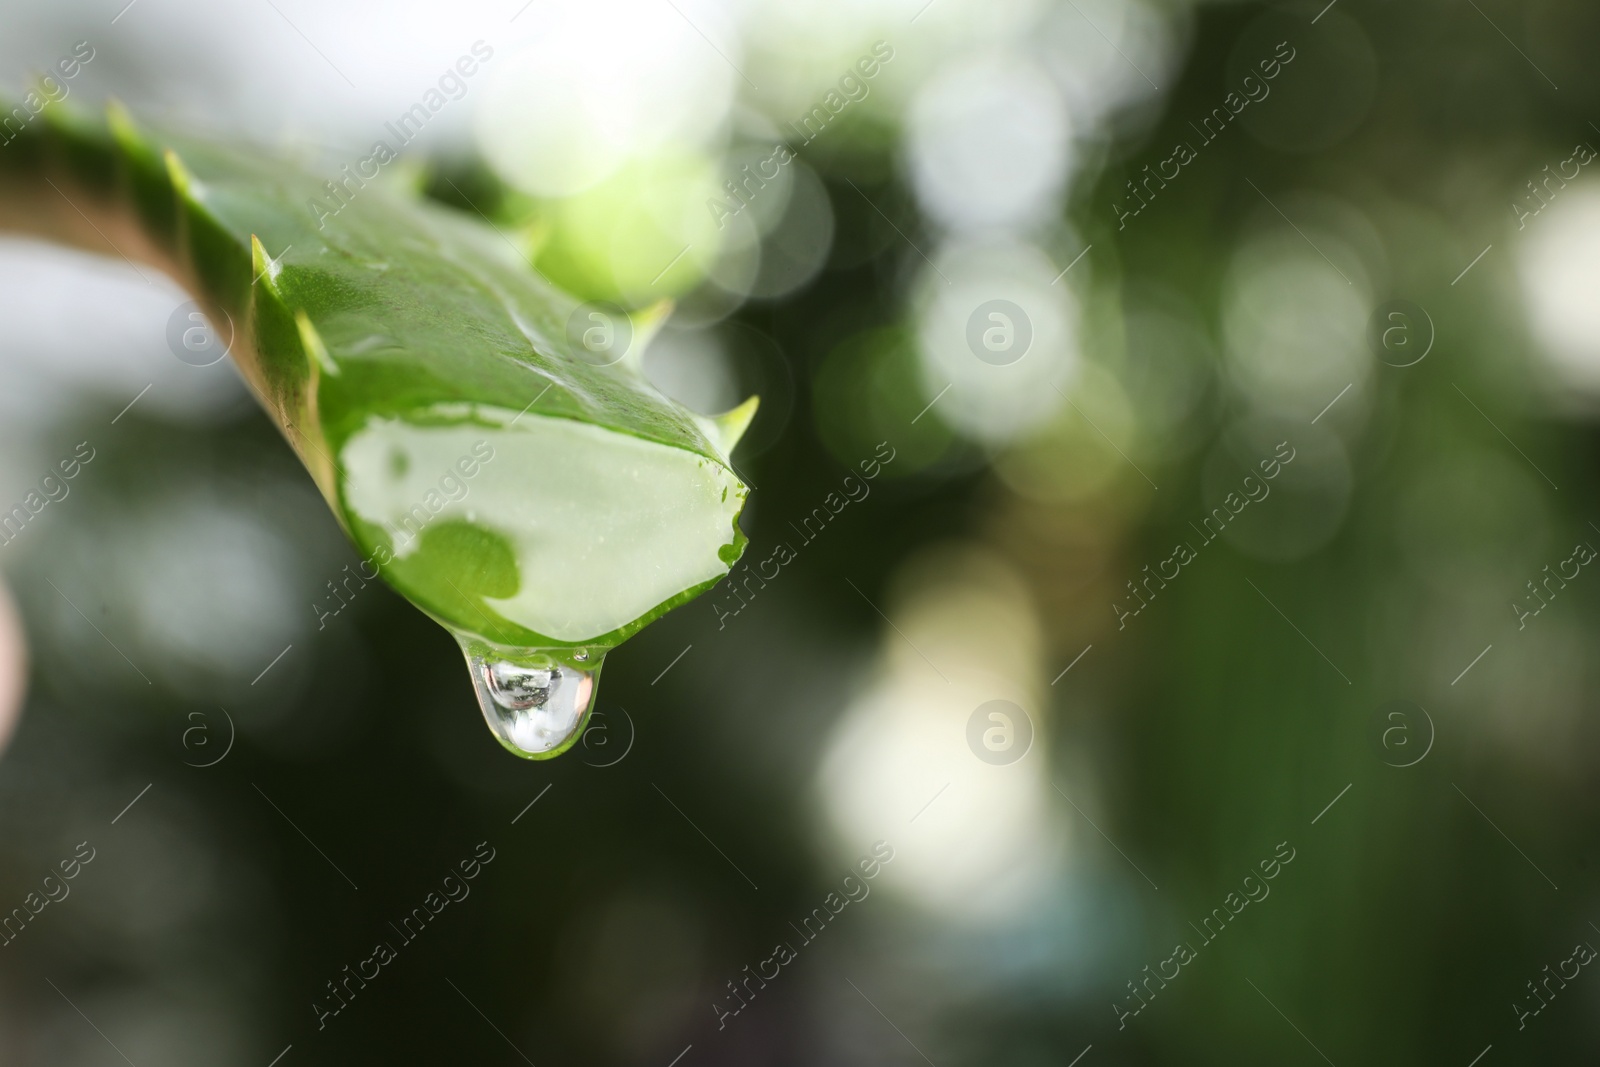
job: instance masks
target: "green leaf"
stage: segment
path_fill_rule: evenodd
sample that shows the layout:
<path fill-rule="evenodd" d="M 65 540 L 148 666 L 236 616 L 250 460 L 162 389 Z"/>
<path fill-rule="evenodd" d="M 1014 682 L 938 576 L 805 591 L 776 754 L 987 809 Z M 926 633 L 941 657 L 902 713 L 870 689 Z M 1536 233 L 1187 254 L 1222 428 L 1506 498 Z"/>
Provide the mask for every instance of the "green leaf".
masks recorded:
<path fill-rule="evenodd" d="M 0 228 L 23 230 L 152 263 L 188 288 L 231 342 L 231 354 L 372 569 L 457 635 L 509 660 L 537 650 L 567 663 L 604 651 L 724 577 L 745 546 L 736 521 L 748 491 L 727 456 L 754 413 L 754 399 L 721 417 L 702 418 L 661 395 L 641 375 L 636 357 L 665 308 L 622 319 L 575 300 L 538 277 L 512 241 L 479 218 L 424 201 L 371 158 L 324 175 L 268 152 L 236 149 L 139 126 L 115 104 L 103 123 L 58 106 L 46 106 L 0 147 Z M 598 358 L 581 341 L 610 337 L 615 346 Z"/>

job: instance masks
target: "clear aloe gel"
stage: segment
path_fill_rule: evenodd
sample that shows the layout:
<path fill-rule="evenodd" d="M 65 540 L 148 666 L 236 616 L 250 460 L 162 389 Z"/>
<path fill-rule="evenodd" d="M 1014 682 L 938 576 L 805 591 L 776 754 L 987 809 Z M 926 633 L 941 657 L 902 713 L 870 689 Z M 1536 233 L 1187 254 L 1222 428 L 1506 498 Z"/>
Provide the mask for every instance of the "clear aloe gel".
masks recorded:
<path fill-rule="evenodd" d="M 604 654 L 668 610 L 697 596 L 726 575 L 746 543 L 736 523 L 748 491 L 727 457 L 754 414 L 754 399 L 721 417 L 701 417 L 660 394 L 642 377 L 637 360 L 652 322 L 637 316 L 613 330 L 591 330 L 597 311 L 552 287 L 482 221 L 418 199 L 406 189 L 342 172 L 322 175 L 267 152 L 240 150 L 141 128 L 115 106 L 103 122 L 52 103 L 0 153 L 0 229 L 29 232 L 152 263 L 184 284 L 232 338 L 230 353 L 363 557 L 391 586 L 453 633 L 464 652 L 480 709 L 500 743 L 518 756 L 547 759 L 576 741 L 593 706 Z M 632 339 L 621 353 L 583 348 L 591 335 Z"/>
<path fill-rule="evenodd" d="M 353 538 L 372 547 L 385 575 L 433 613 L 463 647 L 485 719 L 508 750 L 535 759 L 559 753 L 579 735 L 592 702 L 604 653 L 643 618 L 725 574 L 732 533 L 746 490 L 723 462 L 586 423 L 485 405 L 433 409 L 430 423 L 373 417 L 346 440 L 339 454 L 342 504 Z"/>
<path fill-rule="evenodd" d="M 580 737 L 594 702 L 603 656 L 588 667 L 568 662 L 556 656 L 524 655 L 524 662 L 512 662 L 468 640 L 461 640 L 480 708 L 493 735 L 511 752 L 532 759 L 547 758 L 567 749 Z M 583 652 L 571 658 L 588 657 Z"/>

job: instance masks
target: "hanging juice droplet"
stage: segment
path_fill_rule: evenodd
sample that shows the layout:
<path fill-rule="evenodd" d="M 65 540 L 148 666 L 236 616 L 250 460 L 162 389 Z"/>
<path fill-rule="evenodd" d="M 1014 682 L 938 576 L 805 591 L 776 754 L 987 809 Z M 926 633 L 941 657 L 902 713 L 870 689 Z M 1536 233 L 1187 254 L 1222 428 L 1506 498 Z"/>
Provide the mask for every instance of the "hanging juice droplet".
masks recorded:
<path fill-rule="evenodd" d="M 593 656 L 593 667 L 577 667 L 564 658 L 591 660 L 589 653 L 552 655 L 532 650 L 514 660 L 502 657 L 480 643 L 461 641 L 480 708 L 492 733 L 512 754 L 531 759 L 552 758 L 569 748 L 581 734 L 595 700 L 603 655 Z"/>

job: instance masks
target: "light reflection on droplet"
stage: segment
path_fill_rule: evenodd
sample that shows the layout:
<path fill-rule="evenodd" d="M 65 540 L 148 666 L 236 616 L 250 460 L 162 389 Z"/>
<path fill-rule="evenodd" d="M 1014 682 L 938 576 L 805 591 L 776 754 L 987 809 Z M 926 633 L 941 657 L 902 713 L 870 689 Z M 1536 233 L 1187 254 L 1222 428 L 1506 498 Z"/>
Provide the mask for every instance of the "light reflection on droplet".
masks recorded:
<path fill-rule="evenodd" d="M 510 751 L 523 758 L 546 759 L 564 752 L 580 735 L 594 703 L 603 656 L 598 656 L 592 669 L 577 667 L 551 656 L 532 655 L 527 662 L 519 663 L 504 659 L 474 643 L 461 640 L 480 708 L 493 735 Z M 581 654 L 586 661 L 592 655 L 586 651 Z"/>

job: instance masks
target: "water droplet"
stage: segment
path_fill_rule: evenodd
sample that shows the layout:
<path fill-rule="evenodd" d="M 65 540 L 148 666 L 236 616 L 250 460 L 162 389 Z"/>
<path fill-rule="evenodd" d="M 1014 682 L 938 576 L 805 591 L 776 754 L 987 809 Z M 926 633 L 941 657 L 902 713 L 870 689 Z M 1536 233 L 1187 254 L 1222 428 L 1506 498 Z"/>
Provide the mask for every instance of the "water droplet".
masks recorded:
<path fill-rule="evenodd" d="M 528 759 L 546 759 L 564 752 L 580 735 L 594 703 L 603 656 L 592 668 L 579 668 L 553 655 L 532 651 L 515 663 L 476 643 L 462 642 L 480 708 L 493 734 L 510 752 Z"/>
<path fill-rule="evenodd" d="M 587 662 L 590 657 L 588 650 L 579 650 L 574 655 L 574 659 L 580 662 Z"/>

